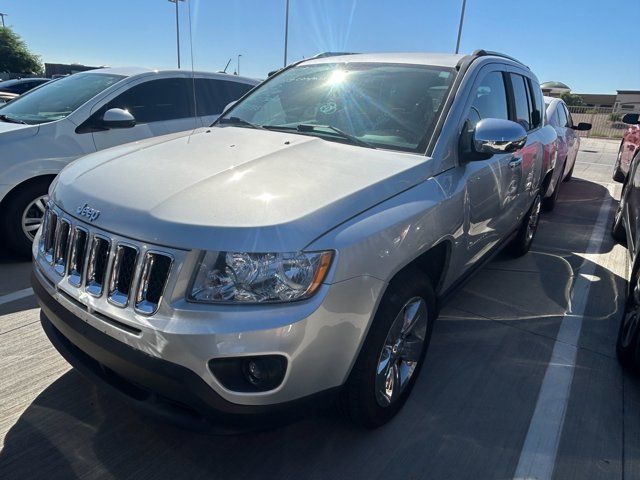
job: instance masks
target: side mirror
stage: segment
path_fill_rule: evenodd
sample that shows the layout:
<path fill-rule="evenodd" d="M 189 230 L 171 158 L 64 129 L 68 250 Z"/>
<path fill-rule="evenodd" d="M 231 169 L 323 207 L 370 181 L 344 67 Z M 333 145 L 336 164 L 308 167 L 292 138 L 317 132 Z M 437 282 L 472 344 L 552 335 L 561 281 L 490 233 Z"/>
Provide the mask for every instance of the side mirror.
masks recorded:
<path fill-rule="evenodd" d="M 136 121 L 133 115 L 126 110 L 118 108 L 113 108 L 106 111 L 103 116 L 101 122 L 101 126 L 105 128 L 112 129 L 131 128 L 136 125 Z"/>
<path fill-rule="evenodd" d="M 640 119 L 640 114 L 636 113 L 627 113 L 622 117 L 622 121 L 626 124 L 632 125 L 636 125 L 640 123 L 639 121 Z"/>
<path fill-rule="evenodd" d="M 574 125 L 572 128 L 573 130 L 580 131 L 586 131 L 591 130 L 592 126 L 592 124 L 591 123 L 583 122 L 579 122 L 578 125 Z"/>
<path fill-rule="evenodd" d="M 236 101 L 232 101 L 227 104 L 224 109 L 223 112 L 225 112 L 235 105 L 238 102 Z"/>
<path fill-rule="evenodd" d="M 473 147 L 476 152 L 489 155 L 514 152 L 525 146 L 527 138 L 527 134 L 523 126 L 515 122 L 509 120 L 489 118 L 478 122 L 473 133 Z"/>

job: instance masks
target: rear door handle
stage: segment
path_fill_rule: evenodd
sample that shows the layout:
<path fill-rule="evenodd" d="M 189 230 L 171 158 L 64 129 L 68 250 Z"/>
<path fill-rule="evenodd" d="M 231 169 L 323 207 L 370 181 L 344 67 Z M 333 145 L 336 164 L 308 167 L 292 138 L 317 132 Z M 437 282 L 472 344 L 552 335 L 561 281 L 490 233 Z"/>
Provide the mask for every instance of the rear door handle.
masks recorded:
<path fill-rule="evenodd" d="M 510 168 L 515 168 L 521 165 L 522 163 L 522 159 L 520 156 L 519 158 L 515 158 L 510 161 L 508 165 L 509 165 Z"/>

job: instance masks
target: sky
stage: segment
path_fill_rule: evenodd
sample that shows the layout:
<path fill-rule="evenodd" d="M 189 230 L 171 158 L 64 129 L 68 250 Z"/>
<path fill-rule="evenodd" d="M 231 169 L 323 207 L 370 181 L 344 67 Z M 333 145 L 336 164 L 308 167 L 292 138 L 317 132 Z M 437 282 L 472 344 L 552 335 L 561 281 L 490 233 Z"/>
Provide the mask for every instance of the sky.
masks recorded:
<path fill-rule="evenodd" d="M 467 54 L 478 48 L 498 51 L 514 56 L 529 66 L 542 82 L 551 80 L 565 82 L 575 93 L 614 93 L 618 89 L 640 89 L 640 50 L 637 27 L 632 26 L 640 16 L 640 0 L 468 0 L 460 50 Z M 175 6 L 167 0 L 67 0 L 63 2 L 47 0 L 0 0 L 0 12 L 8 14 L 5 20 L 44 61 L 54 63 L 80 63 L 89 65 L 142 66 L 157 68 L 176 68 Z M 289 41 L 289 62 L 327 51 L 375 52 L 412 51 L 454 52 L 462 0 L 290 0 Z M 188 0 L 180 3 L 180 17 L 182 68 L 191 68 L 191 50 L 196 70 L 221 71 L 231 57 L 230 71 L 237 69 L 237 55 L 241 54 L 240 74 L 263 79 L 267 72 L 283 66 L 285 0 Z"/>

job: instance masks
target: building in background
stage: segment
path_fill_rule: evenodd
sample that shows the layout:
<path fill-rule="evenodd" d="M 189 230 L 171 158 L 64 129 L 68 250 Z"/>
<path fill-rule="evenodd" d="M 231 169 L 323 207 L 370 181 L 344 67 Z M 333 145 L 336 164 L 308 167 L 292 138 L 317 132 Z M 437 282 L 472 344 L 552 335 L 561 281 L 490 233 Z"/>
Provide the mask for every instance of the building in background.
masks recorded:
<path fill-rule="evenodd" d="M 585 107 L 598 108 L 609 108 L 617 111 L 621 110 L 633 112 L 640 112 L 640 90 L 617 90 L 617 94 L 591 94 L 573 93 L 570 87 L 561 82 L 551 81 L 540 84 L 544 95 L 554 97 L 559 97 L 565 93 L 571 93 L 582 98 Z"/>

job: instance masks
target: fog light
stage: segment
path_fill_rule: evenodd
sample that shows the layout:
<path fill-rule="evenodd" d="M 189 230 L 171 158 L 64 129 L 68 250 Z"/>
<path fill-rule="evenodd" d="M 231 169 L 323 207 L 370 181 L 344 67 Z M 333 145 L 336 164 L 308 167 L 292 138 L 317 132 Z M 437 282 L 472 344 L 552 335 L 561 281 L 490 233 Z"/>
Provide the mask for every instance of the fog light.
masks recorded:
<path fill-rule="evenodd" d="M 241 392 L 269 391 L 277 388 L 282 382 L 286 373 L 287 361 L 285 357 L 280 355 L 265 355 L 253 357 L 237 357 L 213 359 L 209 361 L 209 367 L 211 371 L 222 385 L 229 390 Z"/>
<path fill-rule="evenodd" d="M 260 359 L 252 359 L 245 361 L 244 372 L 245 376 L 250 383 L 258 387 L 265 382 L 268 376 L 268 373 L 265 368 Z"/>

